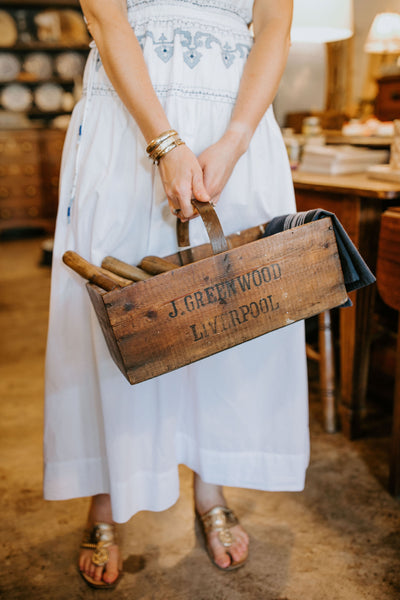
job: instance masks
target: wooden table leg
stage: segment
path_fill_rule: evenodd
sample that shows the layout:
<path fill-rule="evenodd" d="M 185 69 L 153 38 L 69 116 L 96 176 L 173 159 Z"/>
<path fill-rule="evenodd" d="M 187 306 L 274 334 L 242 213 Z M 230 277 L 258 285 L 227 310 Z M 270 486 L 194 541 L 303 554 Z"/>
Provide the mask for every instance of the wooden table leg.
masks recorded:
<path fill-rule="evenodd" d="M 340 412 L 343 433 L 349 439 L 354 439 L 360 436 L 362 420 L 365 413 L 365 408 L 371 337 L 371 322 L 373 313 L 376 289 L 376 285 L 372 285 L 350 294 L 354 306 L 341 309 L 340 318 L 340 353 L 341 375 L 341 389 Z"/>
<path fill-rule="evenodd" d="M 320 390 L 321 398 L 323 405 L 323 414 L 325 431 L 332 433 L 337 432 L 336 392 L 335 385 L 335 361 L 333 339 L 331 327 L 331 316 L 330 311 L 325 311 L 318 316 L 319 328 L 319 364 Z"/>
<path fill-rule="evenodd" d="M 396 496 L 400 496 L 400 313 L 397 337 L 396 369 L 395 376 L 395 385 L 394 404 L 393 415 L 392 438 L 392 442 L 390 466 L 389 489 L 392 494 Z"/>

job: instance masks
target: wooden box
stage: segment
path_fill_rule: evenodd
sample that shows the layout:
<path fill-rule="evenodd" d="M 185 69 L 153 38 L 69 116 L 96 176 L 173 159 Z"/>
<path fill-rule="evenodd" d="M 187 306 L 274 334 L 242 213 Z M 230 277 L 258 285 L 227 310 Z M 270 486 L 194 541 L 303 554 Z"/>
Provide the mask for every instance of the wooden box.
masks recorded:
<path fill-rule="evenodd" d="M 196 262 L 111 291 L 106 291 L 91 282 L 86 285 L 113 359 L 130 383 L 134 384 L 173 370 L 251 339 L 342 304 L 348 300 L 331 220 L 326 218 L 262 239 L 263 225 L 228 237 L 229 250 L 214 254 L 208 244 L 169 256 L 169 260 L 180 266 L 191 254 Z"/>

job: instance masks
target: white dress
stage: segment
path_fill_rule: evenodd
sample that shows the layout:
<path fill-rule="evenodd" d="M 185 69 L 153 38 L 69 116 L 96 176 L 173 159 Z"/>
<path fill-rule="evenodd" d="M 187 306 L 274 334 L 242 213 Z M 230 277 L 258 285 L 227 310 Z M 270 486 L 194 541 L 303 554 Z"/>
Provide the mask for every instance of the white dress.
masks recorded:
<path fill-rule="evenodd" d="M 55 239 L 46 371 L 45 452 L 44 490 L 46 499 L 64 499 L 110 492 L 114 519 L 122 523 L 141 510 L 166 510 L 179 496 L 178 464 L 185 464 L 210 483 L 274 491 L 302 490 L 309 457 L 308 402 L 303 323 L 294 324 L 173 372 L 133 386 L 126 381 L 110 357 L 83 281 L 60 261 L 63 253 L 70 248 L 98 266 L 107 254 L 136 265 L 147 254 L 162 256 L 176 251 L 175 218 L 171 215 L 157 169 L 145 155 L 145 140 L 107 78 L 94 44 L 86 66 L 83 96 L 73 112 L 63 155 L 59 210 Z M 245 61 L 253 41 L 247 25 L 252 17 L 252 0 L 127 0 L 129 20 L 142 47 L 153 85 L 172 125 L 196 155 L 221 137 L 229 121 Z M 267 221 L 273 216 L 295 211 L 291 176 L 284 145 L 271 107 L 260 123 L 246 154 L 241 157 L 218 203 L 217 212 L 226 234 Z M 191 241 L 196 245 L 207 240 L 200 218 L 191 222 Z"/>

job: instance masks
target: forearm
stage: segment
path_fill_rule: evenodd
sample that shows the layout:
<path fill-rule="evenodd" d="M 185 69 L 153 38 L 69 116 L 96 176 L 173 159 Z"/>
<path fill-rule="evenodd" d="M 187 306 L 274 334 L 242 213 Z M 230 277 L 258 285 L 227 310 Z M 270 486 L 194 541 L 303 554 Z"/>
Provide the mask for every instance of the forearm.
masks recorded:
<path fill-rule="evenodd" d="M 290 35 L 291 9 L 282 16 L 277 16 L 271 19 L 266 19 L 256 31 L 254 44 L 249 56 L 242 76 L 237 99 L 227 131 L 227 135 L 237 140 L 238 147 L 240 154 L 245 151 L 258 124 L 275 97 L 286 62 L 290 46 Z"/>
<path fill-rule="evenodd" d="M 95 41 L 101 57 L 104 68 L 113 86 L 121 99 L 137 123 L 147 142 L 157 136 L 162 132 L 170 128 L 170 124 L 153 88 L 141 48 L 126 16 L 121 9 L 120 2 L 108 2 L 107 11 L 100 6 L 105 0 L 95 0 L 99 5 L 94 5 L 93 0 L 82 0 L 81 4 L 87 18 L 89 30 Z"/>

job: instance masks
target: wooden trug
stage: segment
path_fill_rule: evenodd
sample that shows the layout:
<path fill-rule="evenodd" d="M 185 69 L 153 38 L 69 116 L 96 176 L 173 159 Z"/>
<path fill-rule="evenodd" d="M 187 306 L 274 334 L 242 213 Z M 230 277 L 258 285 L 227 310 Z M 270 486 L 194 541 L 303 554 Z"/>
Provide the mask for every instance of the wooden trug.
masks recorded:
<path fill-rule="evenodd" d="M 212 256 L 209 244 L 164 257 L 169 261 L 181 267 L 118 289 L 106 291 L 91 282 L 86 285 L 113 359 L 131 385 L 176 369 L 251 339 L 344 303 L 347 297 L 331 219 L 327 218 L 265 238 L 258 239 L 264 227 L 253 228 L 228 237 L 230 250 Z M 187 252 L 196 262 L 185 265 Z"/>

